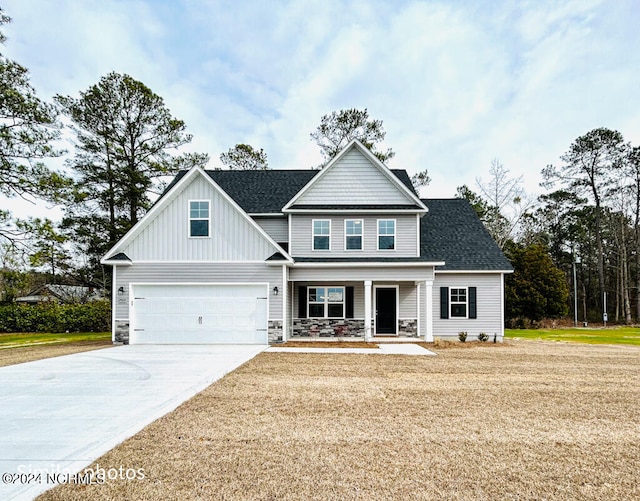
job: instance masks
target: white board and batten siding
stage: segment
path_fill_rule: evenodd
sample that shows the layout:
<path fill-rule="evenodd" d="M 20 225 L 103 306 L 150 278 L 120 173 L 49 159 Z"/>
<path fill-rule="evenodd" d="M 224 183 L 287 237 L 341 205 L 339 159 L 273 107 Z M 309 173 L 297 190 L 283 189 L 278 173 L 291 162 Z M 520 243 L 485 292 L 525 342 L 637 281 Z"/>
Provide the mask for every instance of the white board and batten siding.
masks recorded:
<path fill-rule="evenodd" d="M 367 257 L 417 257 L 418 250 L 417 239 L 417 227 L 418 221 L 415 214 L 382 214 L 355 214 L 348 216 L 293 214 L 291 218 L 291 237 L 290 250 L 292 256 L 315 257 L 346 257 L 350 258 Z M 363 219 L 363 250 L 345 250 L 345 223 L 346 219 Z M 377 223 L 378 219 L 393 219 L 396 221 L 395 250 L 378 250 L 378 232 Z M 330 251 L 322 250 L 313 250 L 313 219 L 330 220 Z"/>
<path fill-rule="evenodd" d="M 385 174 L 360 152 L 357 148 L 353 147 L 346 153 L 320 178 L 295 202 L 296 205 L 341 204 L 347 205 L 362 204 L 415 204 L 414 200 L 401 191 Z"/>
<path fill-rule="evenodd" d="M 230 203 L 202 176 L 194 176 L 190 183 L 171 200 L 127 246 L 118 250 L 123 252 L 135 262 L 144 261 L 202 260 L 219 261 L 241 261 L 264 260 L 275 252 L 274 246 L 253 226 L 249 220 Z M 202 238 L 189 238 L 189 200 L 210 200 L 210 236 Z"/>
<path fill-rule="evenodd" d="M 469 334 L 467 340 L 476 340 L 479 333 L 483 332 L 489 335 L 492 340 L 494 333 L 503 337 L 504 331 L 503 309 L 501 304 L 502 292 L 502 274 L 498 273 L 443 273 L 439 274 L 436 272 L 433 288 L 433 302 L 431 311 L 433 315 L 433 329 L 434 337 L 451 338 L 458 339 L 458 332 L 465 331 Z M 440 314 L 440 287 L 477 287 L 477 319 L 461 319 L 457 318 L 441 319 Z"/>

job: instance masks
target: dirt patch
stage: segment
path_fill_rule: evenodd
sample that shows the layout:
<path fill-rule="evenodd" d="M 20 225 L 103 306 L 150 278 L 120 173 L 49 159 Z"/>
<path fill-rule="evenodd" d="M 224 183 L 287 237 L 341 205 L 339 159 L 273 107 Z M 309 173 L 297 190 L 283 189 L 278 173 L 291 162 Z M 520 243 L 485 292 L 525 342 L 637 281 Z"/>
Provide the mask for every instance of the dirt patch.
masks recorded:
<path fill-rule="evenodd" d="M 508 349 L 444 349 L 435 357 L 263 353 L 97 460 L 100 468 L 144 469 L 145 480 L 113 480 L 104 485 L 57 487 L 39 500 L 156 499 L 261 499 L 265 500 L 404 499 L 639 499 L 640 489 L 637 474 L 640 464 L 640 349 L 617 346 L 599 346 L 556 343 L 512 342 Z"/>
<path fill-rule="evenodd" d="M 0 350 L 0 367 L 22 363 L 37 360 L 66 355 L 74 353 L 99 349 L 107 347 L 113 346 L 111 340 L 105 340 L 103 341 L 92 341 L 72 343 L 40 345 L 10 348 Z"/>

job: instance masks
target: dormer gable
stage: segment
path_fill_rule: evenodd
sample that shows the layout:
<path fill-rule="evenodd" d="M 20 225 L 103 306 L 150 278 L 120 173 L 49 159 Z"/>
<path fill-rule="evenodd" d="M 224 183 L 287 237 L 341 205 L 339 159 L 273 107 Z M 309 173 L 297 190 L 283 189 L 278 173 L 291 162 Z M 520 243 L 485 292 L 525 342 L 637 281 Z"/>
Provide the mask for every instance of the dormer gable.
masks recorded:
<path fill-rule="evenodd" d="M 413 192 L 406 186 L 367 148 L 357 140 L 353 140 L 316 176 L 311 179 L 283 208 L 283 212 L 293 212 L 313 210 L 382 210 L 386 209 L 419 213 L 427 212 L 427 208 Z"/>

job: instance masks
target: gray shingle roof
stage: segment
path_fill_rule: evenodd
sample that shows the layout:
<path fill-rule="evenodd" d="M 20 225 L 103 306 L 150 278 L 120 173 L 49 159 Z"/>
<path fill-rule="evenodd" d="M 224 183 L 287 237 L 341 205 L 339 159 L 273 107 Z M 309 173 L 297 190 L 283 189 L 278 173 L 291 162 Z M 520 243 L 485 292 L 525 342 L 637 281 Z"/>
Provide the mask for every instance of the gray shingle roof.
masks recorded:
<path fill-rule="evenodd" d="M 306 170 L 276 170 L 254 171 L 236 171 L 228 170 L 206 171 L 211 178 L 248 213 L 278 213 L 320 170 Z M 415 194 L 409 176 L 404 170 L 392 170 L 395 176 Z"/>
<path fill-rule="evenodd" d="M 280 213 L 282 209 L 300 189 L 321 171 L 308 169 L 306 170 L 280 170 L 246 171 L 228 170 L 206 171 L 209 176 L 247 213 Z"/>
<path fill-rule="evenodd" d="M 430 211 L 421 218 L 421 254 L 419 258 L 409 258 L 415 262 L 426 261 L 445 261 L 445 265 L 436 269 L 441 270 L 472 270 L 489 271 L 493 270 L 508 271 L 512 270 L 512 266 L 487 231 L 468 202 L 461 199 L 422 199 Z M 280 213 L 285 204 L 320 171 L 312 170 L 220 171 L 205 171 L 244 211 L 251 214 L 270 213 Z M 405 170 L 392 170 L 393 174 L 415 194 L 410 178 Z M 179 180 L 187 172 L 180 172 L 165 192 Z M 383 261 L 371 257 L 370 261 Z M 279 259 L 279 256 L 272 256 L 272 260 Z M 295 261 L 304 262 L 304 258 Z M 324 262 L 329 262 L 333 258 L 329 258 Z"/>
<path fill-rule="evenodd" d="M 465 199 L 422 199 L 430 210 L 421 220 L 421 256 L 430 261 L 444 260 L 446 264 L 437 270 L 480 270 L 484 271 L 497 270 L 509 271 L 513 269 L 511 265 L 479 219 L 471 206 Z"/>

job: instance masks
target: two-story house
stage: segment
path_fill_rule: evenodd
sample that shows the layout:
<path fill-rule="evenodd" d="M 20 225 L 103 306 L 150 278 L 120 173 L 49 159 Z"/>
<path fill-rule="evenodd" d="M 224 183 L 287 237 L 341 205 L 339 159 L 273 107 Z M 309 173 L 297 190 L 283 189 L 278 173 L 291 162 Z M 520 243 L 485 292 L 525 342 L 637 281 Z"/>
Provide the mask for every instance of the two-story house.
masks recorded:
<path fill-rule="evenodd" d="M 179 174 L 151 210 L 107 253 L 102 262 L 113 266 L 113 341 L 128 343 L 265 343 L 300 338 L 361 338 L 367 341 L 382 337 L 412 337 L 430 341 L 435 337 L 456 339 L 459 331 L 468 331 L 471 340 L 481 332 L 503 339 L 504 275 L 513 269 L 466 201 L 457 199 L 419 199 L 405 170 L 391 170 L 358 141 L 353 141 L 322 170 L 207 171 L 197 168 Z"/>

